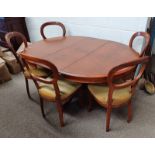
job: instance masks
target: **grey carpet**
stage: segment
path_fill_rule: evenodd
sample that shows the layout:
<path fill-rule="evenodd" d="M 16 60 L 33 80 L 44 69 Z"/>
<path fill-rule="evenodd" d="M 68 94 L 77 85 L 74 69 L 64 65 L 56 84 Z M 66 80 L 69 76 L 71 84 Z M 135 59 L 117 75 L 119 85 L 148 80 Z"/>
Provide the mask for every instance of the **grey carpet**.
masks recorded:
<path fill-rule="evenodd" d="M 59 121 L 58 116 L 56 109 L 54 105 L 50 103 L 46 103 L 45 107 L 47 115 L 47 121 L 42 118 L 38 99 L 38 95 L 32 81 L 31 84 L 31 93 L 36 102 L 31 101 L 27 96 L 25 86 L 25 82 L 22 74 L 18 74 L 13 76 L 13 80 L 6 83 L 0 85 L 0 137 L 76 137 L 139 137 L 155 137 L 155 95 L 151 96 L 140 90 L 137 91 L 133 100 L 133 119 L 131 123 L 127 124 L 127 109 L 126 107 L 112 111 L 111 124 L 111 128 L 112 130 L 108 133 L 105 132 L 105 111 L 102 107 L 95 105 L 94 110 L 89 113 L 86 107 L 81 108 L 76 100 L 74 100 L 65 106 L 64 117 L 66 125 L 62 129 L 59 125 Z"/>

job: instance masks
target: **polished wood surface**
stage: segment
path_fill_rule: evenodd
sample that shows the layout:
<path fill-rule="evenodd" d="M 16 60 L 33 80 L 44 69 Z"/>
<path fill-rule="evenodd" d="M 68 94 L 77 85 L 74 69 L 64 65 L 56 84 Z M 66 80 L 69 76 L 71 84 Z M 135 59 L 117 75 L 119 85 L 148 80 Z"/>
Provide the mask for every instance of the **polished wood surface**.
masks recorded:
<path fill-rule="evenodd" d="M 30 45 L 25 49 L 24 53 L 38 58 L 44 59 L 53 63 L 57 66 L 59 72 L 66 78 L 76 82 L 85 83 L 96 83 L 105 82 L 109 71 L 114 67 L 127 62 L 137 59 L 140 55 L 133 50 L 133 49 L 123 44 L 111 41 L 87 37 L 73 36 L 69 36 L 65 37 L 60 37 L 42 40 L 34 43 Z M 132 68 L 127 68 L 120 72 L 123 73 L 129 72 Z"/>

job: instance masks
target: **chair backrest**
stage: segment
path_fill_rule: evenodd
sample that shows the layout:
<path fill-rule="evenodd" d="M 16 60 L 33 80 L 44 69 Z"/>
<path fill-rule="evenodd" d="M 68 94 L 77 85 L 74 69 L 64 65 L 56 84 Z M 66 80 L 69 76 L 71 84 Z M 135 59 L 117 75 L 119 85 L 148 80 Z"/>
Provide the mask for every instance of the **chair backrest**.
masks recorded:
<path fill-rule="evenodd" d="M 14 38 L 19 38 L 24 44 L 26 48 L 28 46 L 27 41 L 27 40 L 24 35 L 19 32 L 9 32 L 5 35 L 5 39 L 6 41 L 8 46 L 14 55 L 18 63 L 19 63 L 22 70 L 23 71 L 24 71 L 24 67 L 20 59 L 17 54 L 13 44 L 12 41 Z"/>
<path fill-rule="evenodd" d="M 113 91 L 116 89 L 126 88 L 130 86 L 131 88 L 131 92 L 133 95 L 137 82 L 138 84 L 138 81 L 142 75 L 145 69 L 147 64 L 149 61 L 149 57 L 147 56 L 143 56 L 136 60 L 126 63 L 122 64 L 111 69 L 109 73 L 108 72 L 108 77 L 107 81 L 109 86 L 108 103 L 112 104 L 112 99 Z M 131 67 L 135 68 L 135 72 L 137 72 L 137 66 L 139 66 L 140 64 L 140 70 L 139 68 L 138 73 L 129 79 L 120 83 L 118 83 L 114 82 L 114 78 L 120 73 L 121 73 L 122 70 L 126 68 Z"/>
<path fill-rule="evenodd" d="M 140 56 L 144 56 L 149 44 L 150 40 L 150 35 L 146 32 L 137 32 L 133 34 L 131 38 L 129 43 L 129 47 L 133 48 L 133 41 L 134 41 L 136 37 L 140 37 L 140 36 L 144 38 L 145 40 L 145 41 L 144 45 L 140 54 Z"/>
<path fill-rule="evenodd" d="M 43 24 L 42 23 L 40 30 L 41 35 L 43 39 L 47 39 L 44 33 L 44 28 L 48 26 L 53 25 L 60 26 L 62 28 L 63 32 L 63 38 L 66 34 L 66 29 L 64 25 L 62 23 L 58 22 L 47 22 Z"/>
<path fill-rule="evenodd" d="M 50 84 L 54 86 L 55 93 L 56 95 L 56 99 L 60 99 L 60 92 L 57 82 L 59 78 L 59 74 L 56 66 L 52 63 L 46 60 L 30 56 L 31 55 L 27 55 L 23 53 L 19 54 L 21 55 L 23 62 L 25 65 L 29 73 L 37 88 L 38 89 L 40 88 L 39 83 L 40 82 L 47 84 Z M 35 75 L 32 73 L 32 71 L 29 66 L 32 65 L 36 66 L 36 65 L 50 70 L 52 75 L 52 78 L 50 79 L 43 78 Z"/>

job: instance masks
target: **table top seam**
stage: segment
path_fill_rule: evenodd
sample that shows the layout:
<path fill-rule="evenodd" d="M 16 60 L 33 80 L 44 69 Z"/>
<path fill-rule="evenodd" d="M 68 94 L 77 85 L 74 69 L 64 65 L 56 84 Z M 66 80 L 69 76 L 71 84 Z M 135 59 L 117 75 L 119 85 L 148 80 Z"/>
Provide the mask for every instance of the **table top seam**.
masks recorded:
<path fill-rule="evenodd" d="M 98 47 L 93 50 L 91 51 L 93 52 L 89 52 L 89 53 L 85 55 L 80 58 L 72 63 L 68 65 L 61 69 L 64 69 L 73 64 L 76 63 L 81 60 L 81 58 L 84 58 L 89 55 L 96 51 L 98 49 L 104 46 L 105 46 L 105 44 L 111 43 L 108 41 L 106 42 L 99 47 Z"/>

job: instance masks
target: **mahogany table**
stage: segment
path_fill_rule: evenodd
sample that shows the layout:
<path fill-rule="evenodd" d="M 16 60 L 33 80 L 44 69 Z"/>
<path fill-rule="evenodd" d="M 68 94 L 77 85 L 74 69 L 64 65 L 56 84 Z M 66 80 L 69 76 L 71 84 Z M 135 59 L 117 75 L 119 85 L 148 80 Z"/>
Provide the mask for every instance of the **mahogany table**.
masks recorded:
<path fill-rule="evenodd" d="M 39 58 L 45 59 L 53 63 L 57 66 L 59 73 L 67 79 L 71 80 L 75 82 L 86 83 L 98 83 L 105 82 L 109 71 L 115 66 L 120 64 L 134 60 L 138 58 L 139 54 L 129 47 L 123 44 L 107 40 L 97 39 L 88 37 L 74 36 L 69 36 L 65 37 L 58 37 L 39 41 L 32 44 L 27 47 L 23 52 L 27 54 Z M 129 72 L 132 68 L 125 68 L 120 74 Z"/>

